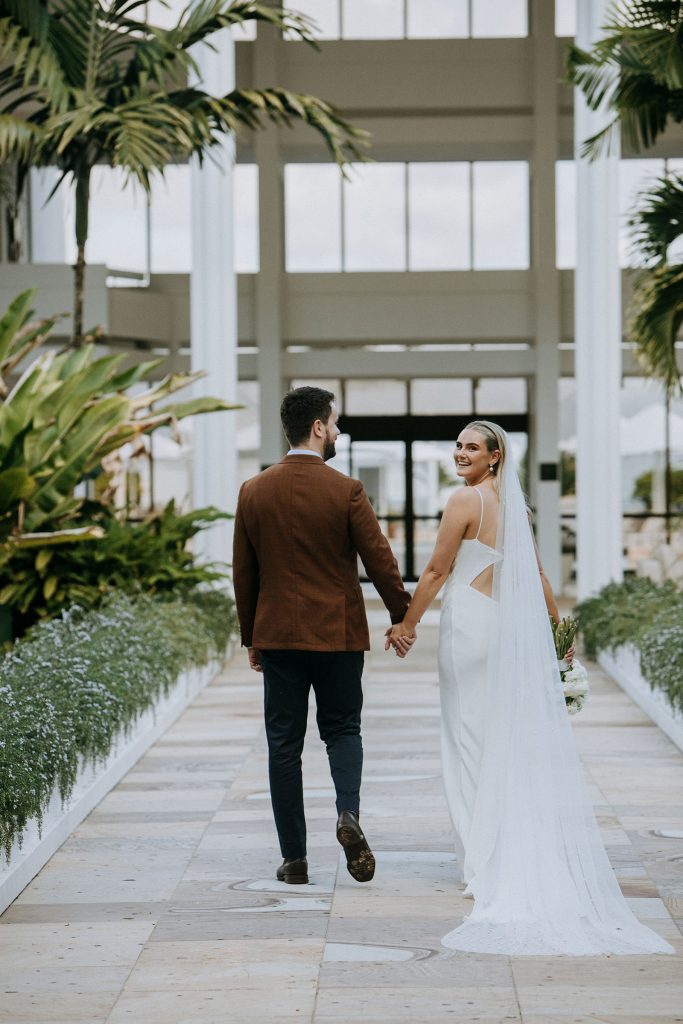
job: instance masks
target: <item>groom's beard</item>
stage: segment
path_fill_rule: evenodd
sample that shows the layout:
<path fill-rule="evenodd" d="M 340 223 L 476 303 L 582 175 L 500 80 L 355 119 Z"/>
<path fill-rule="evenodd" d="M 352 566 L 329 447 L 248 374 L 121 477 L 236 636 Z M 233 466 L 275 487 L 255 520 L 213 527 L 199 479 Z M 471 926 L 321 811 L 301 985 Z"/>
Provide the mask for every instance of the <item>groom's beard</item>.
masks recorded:
<path fill-rule="evenodd" d="M 335 441 L 333 440 L 326 439 L 323 449 L 323 459 L 325 462 L 331 460 L 336 456 L 336 452 Z"/>

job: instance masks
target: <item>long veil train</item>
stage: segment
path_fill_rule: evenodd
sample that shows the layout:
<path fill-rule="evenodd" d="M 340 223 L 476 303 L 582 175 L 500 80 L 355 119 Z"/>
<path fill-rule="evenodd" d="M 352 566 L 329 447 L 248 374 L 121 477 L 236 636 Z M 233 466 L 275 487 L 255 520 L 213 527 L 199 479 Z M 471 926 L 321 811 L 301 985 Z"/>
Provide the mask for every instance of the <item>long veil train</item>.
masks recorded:
<path fill-rule="evenodd" d="M 463 924 L 443 938 L 443 945 L 453 949 L 510 955 L 541 954 L 595 955 L 675 952 L 668 942 L 636 919 L 621 892 L 602 842 L 582 775 L 582 770 L 565 705 L 524 498 L 508 447 L 500 482 L 500 514 L 496 547 L 504 556 L 494 569 L 494 597 L 498 602 L 498 630 L 488 657 L 484 699 L 486 715 L 481 766 L 463 872 L 475 899 L 474 908 Z"/>

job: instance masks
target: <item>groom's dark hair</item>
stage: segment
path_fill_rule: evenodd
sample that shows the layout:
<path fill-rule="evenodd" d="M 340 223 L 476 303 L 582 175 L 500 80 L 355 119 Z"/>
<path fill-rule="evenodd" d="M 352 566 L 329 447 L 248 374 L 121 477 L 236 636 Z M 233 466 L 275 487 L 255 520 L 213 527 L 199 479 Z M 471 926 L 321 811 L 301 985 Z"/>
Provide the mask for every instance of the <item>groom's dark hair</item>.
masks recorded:
<path fill-rule="evenodd" d="M 331 414 L 331 404 L 334 400 L 334 394 L 324 389 L 310 386 L 303 386 L 292 390 L 285 395 L 281 405 L 280 412 L 283 429 L 290 446 L 294 446 L 309 438 L 313 424 L 318 418 L 326 424 Z"/>

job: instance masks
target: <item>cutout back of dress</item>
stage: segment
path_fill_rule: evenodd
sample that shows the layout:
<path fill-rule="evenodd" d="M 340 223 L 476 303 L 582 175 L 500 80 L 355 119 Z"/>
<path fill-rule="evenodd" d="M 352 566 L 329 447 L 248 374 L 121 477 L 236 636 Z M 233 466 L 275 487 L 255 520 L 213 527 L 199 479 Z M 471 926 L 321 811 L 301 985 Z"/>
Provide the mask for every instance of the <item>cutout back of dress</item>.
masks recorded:
<path fill-rule="evenodd" d="M 489 598 L 492 592 L 493 576 L 492 568 L 494 564 L 502 559 L 503 555 L 494 548 L 484 544 L 479 540 L 484 516 L 484 501 L 480 489 L 475 486 L 474 488 L 480 496 L 481 510 L 479 525 L 476 537 L 462 540 L 455 561 L 451 577 L 454 584 L 467 586 Z"/>

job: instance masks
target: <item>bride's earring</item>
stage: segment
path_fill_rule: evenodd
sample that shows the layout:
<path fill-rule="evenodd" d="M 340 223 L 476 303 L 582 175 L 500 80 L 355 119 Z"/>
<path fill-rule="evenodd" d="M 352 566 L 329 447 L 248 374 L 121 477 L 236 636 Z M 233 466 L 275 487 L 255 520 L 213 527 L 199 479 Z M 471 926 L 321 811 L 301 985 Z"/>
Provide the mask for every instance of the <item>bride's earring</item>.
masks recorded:
<path fill-rule="evenodd" d="M 493 464 L 489 466 L 490 473 L 494 471 L 494 466 Z"/>

